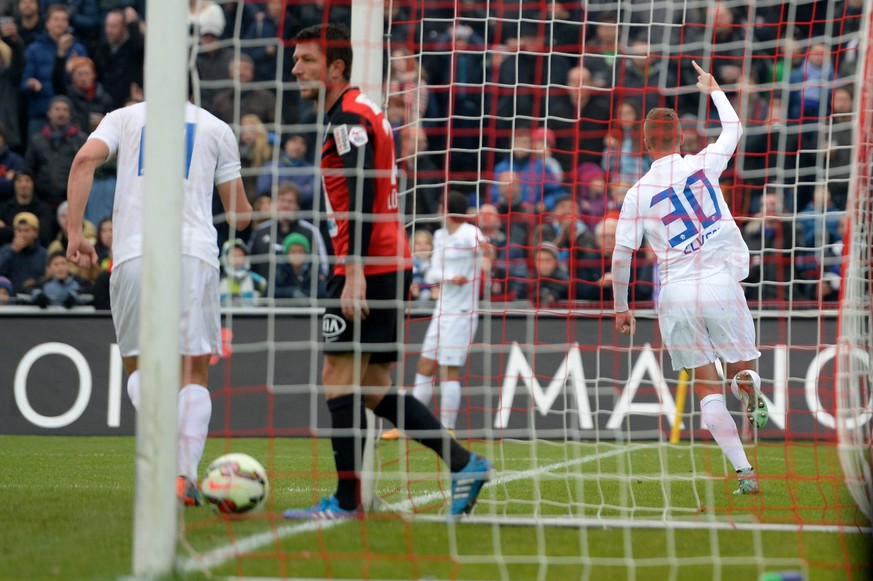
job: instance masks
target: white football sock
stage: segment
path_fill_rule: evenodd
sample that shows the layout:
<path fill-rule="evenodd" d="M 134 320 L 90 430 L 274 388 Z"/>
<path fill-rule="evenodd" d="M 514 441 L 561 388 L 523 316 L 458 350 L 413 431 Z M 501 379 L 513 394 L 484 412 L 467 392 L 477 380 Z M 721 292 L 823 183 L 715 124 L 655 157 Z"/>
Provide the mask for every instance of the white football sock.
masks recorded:
<path fill-rule="evenodd" d="M 203 454 L 208 432 L 212 409 L 212 405 L 210 393 L 205 387 L 194 384 L 190 384 L 180 390 L 178 400 L 178 461 L 179 475 L 185 476 L 197 483 L 198 467 Z"/>
<path fill-rule="evenodd" d="M 127 385 L 127 392 L 132 404 L 134 408 L 138 410 L 140 401 L 140 372 L 136 369 L 129 377 Z"/>
<path fill-rule="evenodd" d="M 416 373 L 415 378 L 415 383 L 413 389 L 413 394 L 415 398 L 427 407 L 431 406 L 433 394 L 433 377 Z"/>
<path fill-rule="evenodd" d="M 440 411 L 440 416 L 441 422 L 446 429 L 454 430 L 459 410 L 461 397 L 461 387 L 459 381 L 442 381 L 440 385 L 441 392 Z"/>
<path fill-rule="evenodd" d="M 751 467 L 738 434 L 736 423 L 725 406 L 724 396 L 720 394 L 711 394 L 702 399 L 700 405 L 703 423 L 707 427 L 726 456 L 736 471 Z"/>

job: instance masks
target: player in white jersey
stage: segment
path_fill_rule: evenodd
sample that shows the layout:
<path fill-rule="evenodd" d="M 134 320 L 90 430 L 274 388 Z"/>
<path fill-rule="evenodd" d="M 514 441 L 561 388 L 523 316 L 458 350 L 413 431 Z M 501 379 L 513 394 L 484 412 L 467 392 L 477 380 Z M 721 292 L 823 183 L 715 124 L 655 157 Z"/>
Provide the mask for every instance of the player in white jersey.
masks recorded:
<path fill-rule="evenodd" d="M 413 395 L 426 406 L 432 402 L 434 376 L 438 362 L 440 371 L 440 421 L 453 436 L 461 401 L 460 368 L 464 364 L 478 326 L 479 275 L 482 268 L 482 245 L 488 238 L 475 226 L 467 221 L 468 198 L 459 192 L 450 192 L 446 204 L 446 226 L 436 231 L 431 266 L 425 277 L 425 282 L 439 287 L 439 294 L 434 313 L 428 328 L 417 367 Z M 396 428 L 383 434 L 383 439 L 396 439 L 400 434 Z"/>
<path fill-rule="evenodd" d="M 739 487 L 735 494 L 758 493 L 757 479 L 738 436 L 737 427 L 725 404 L 722 385 L 716 361 L 724 360 L 733 393 L 744 402 L 750 421 L 759 428 L 765 426 L 769 413 L 760 392 L 760 378 L 756 371 L 757 351 L 754 324 L 739 281 L 748 276 L 749 252 L 719 188 L 719 178 L 734 152 L 743 130 L 739 119 L 713 77 L 693 62 L 699 75 L 697 85 L 702 93 L 712 95 L 723 129 L 717 141 L 695 155 L 680 156 L 679 152 L 683 139 L 675 110 L 656 107 L 648 113 L 644 127 L 645 144 L 653 160 L 652 168 L 627 192 L 618 224 L 612 270 L 617 331 L 633 335 L 636 322 L 627 302 L 632 255 L 646 237 L 657 257 L 661 287 L 659 302 L 659 327 L 675 371 L 684 369 L 693 374 L 694 388 L 700 400 L 701 418 L 739 475 Z"/>
<path fill-rule="evenodd" d="M 240 161 L 237 141 L 229 126 L 205 110 L 188 103 L 185 112 L 186 159 L 184 185 L 182 246 L 183 260 L 183 287 L 181 320 L 182 383 L 179 395 L 179 446 L 177 490 L 180 500 L 187 505 L 200 505 L 200 498 L 196 485 L 198 467 L 206 441 L 212 406 L 207 384 L 209 357 L 221 352 L 219 289 L 219 265 L 217 235 L 212 219 L 213 185 L 217 188 L 232 226 L 240 230 L 248 225 L 251 210 L 240 175 Z M 94 247 L 82 235 L 82 219 L 93 181 L 94 171 L 112 155 L 117 155 L 117 182 L 113 212 L 113 270 L 110 282 L 110 299 L 119 348 L 128 374 L 128 394 L 136 409 L 140 400 L 140 374 L 138 370 L 139 296 L 143 249 L 144 172 L 152 170 L 143 166 L 146 103 L 142 103 L 111 112 L 104 118 L 74 159 L 68 182 L 69 220 L 68 258 L 84 267 L 97 263 Z"/>

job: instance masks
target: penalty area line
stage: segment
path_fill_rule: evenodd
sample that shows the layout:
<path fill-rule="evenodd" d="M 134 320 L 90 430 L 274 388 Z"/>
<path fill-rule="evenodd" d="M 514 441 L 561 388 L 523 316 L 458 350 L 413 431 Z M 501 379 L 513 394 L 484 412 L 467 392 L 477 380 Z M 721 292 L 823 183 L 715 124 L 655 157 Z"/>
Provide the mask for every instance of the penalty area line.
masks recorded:
<path fill-rule="evenodd" d="M 352 519 L 333 521 L 310 521 L 277 527 L 277 529 L 244 537 L 231 544 L 218 547 L 200 555 L 180 559 L 179 569 L 184 572 L 210 570 L 246 553 L 252 552 L 263 546 L 274 543 L 279 540 L 319 530 L 325 530 L 348 523 L 359 521 Z M 527 479 L 550 472 L 612 457 L 618 455 L 629 453 L 644 446 L 624 446 L 605 452 L 588 455 L 578 458 L 498 476 L 489 481 L 485 486 L 499 486 L 519 480 Z M 388 504 L 387 508 L 393 511 L 408 511 L 415 506 L 446 498 L 445 492 L 436 491 L 417 496 L 395 504 Z M 468 522 L 468 517 L 459 522 Z M 440 521 L 446 523 L 445 516 Z"/>

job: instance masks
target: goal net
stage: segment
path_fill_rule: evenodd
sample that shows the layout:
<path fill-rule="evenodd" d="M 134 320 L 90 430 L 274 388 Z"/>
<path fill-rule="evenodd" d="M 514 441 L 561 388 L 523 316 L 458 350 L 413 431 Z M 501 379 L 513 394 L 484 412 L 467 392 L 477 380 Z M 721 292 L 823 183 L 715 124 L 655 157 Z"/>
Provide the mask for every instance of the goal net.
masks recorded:
<path fill-rule="evenodd" d="M 187 510 L 182 525 L 181 568 L 220 575 L 317 578 L 754 578 L 777 570 L 808 578 L 862 578 L 870 574 L 871 462 L 871 145 L 873 109 L 870 2 L 739 2 L 502 2 L 471 0 L 358 2 L 224 1 L 225 30 L 197 56 L 204 107 L 217 107 L 240 135 L 244 179 L 260 225 L 241 235 L 253 270 L 267 282 L 253 294 L 229 296 L 224 315 L 225 354 L 212 365 L 213 421 L 204 464 L 224 452 L 245 452 L 259 459 L 268 469 L 272 489 L 265 511 L 244 519 Z M 295 34 L 305 26 L 331 22 L 353 27 L 359 80 L 384 111 L 396 142 L 400 209 L 413 252 L 413 294 L 405 303 L 400 360 L 394 370 L 395 387 L 413 394 L 437 292 L 426 274 L 446 195 L 456 191 L 468 200 L 470 219 L 489 240 L 476 278 L 478 326 L 459 368 L 460 403 L 442 398 L 452 380 L 434 371 L 425 402 L 440 419 L 447 404 L 457 407 L 454 432 L 461 445 L 491 459 L 495 470 L 471 515 L 447 523 L 450 477 L 441 459 L 409 437 L 383 438 L 395 426 L 373 419 L 359 470 L 374 498 L 364 519 L 299 523 L 282 520 L 284 509 L 310 506 L 336 489 L 331 421 L 323 396 L 320 316 L 325 282 L 333 265 L 321 179 L 324 101 L 304 101 L 292 71 Z M 734 495 L 738 475 L 701 420 L 700 404 L 687 375 L 674 373 L 657 325 L 658 265 L 645 245 L 633 258 L 630 296 L 638 327 L 630 339 L 615 331 L 610 270 L 616 223 L 627 189 L 653 165 L 641 138 L 643 119 L 651 107 L 673 107 L 680 117 L 684 153 L 696 154 L 723 131 L 713 102 L 698 90 L 692 60 L 713 73 L 742 122 L 744 135 L 718 182 L 751 252 L 750 275 L 741 285 L 754 317 L 768 424 L 756 430 L 725 384 L 725 399 L 761 488 L 758 495 Z"/>

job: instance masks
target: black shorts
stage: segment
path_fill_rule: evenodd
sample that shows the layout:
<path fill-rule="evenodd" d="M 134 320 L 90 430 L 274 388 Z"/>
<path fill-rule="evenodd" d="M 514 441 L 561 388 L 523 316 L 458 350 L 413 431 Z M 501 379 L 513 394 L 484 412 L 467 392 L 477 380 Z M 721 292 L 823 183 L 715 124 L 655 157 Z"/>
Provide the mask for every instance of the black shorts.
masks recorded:
<path fill-rule="evenodd" d="M 326 296 L 333 304 L 326 307 L 322 319 L 322 334 L 323 350 L 327 353 L 355 353 L 357 344 L 361 353 L 370 353 L 370 363 L 388 363 L 397 361 L 398 324 L 402 324 L 405 307 L 405 300 L 408 296 L 412 273 L 406 271 L 366 276 L 366 297 L 370 311 L 366 319 L 354 323 L 344 318 L 338 303 L 346 281 L 345 276 L 334 276 L 328 281 Z M 391 301 L 390 304 L 374 306 L 374 301 Z M 355 344 L 356 327 L 360 328 L 359 343 Z M 398 275 L 404 277 L 398 287 Z"/>

